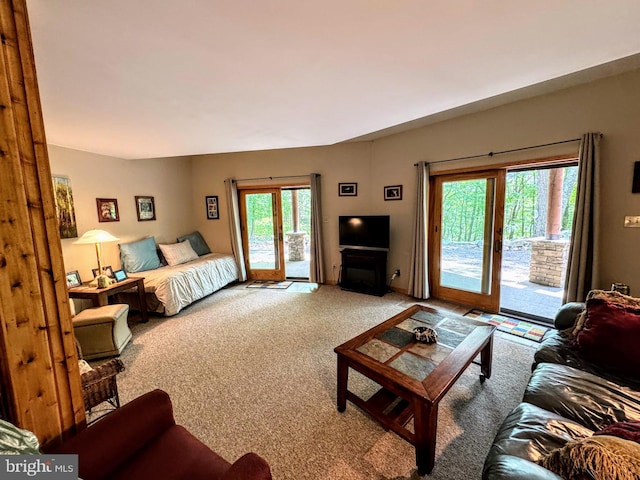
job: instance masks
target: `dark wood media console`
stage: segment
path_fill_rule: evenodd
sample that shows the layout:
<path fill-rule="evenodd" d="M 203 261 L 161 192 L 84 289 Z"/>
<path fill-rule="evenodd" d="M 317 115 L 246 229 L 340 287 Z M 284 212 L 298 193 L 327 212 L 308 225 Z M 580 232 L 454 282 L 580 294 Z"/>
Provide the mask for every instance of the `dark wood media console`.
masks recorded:
<path fill-rule="evenodd" d="M 379 296 L 383 296 L 387 292 L 386 277 L 387 251 L 369 250 L 345 249 L 341 251 L 342 262 L 340 280 L 339 284 L 342 289 Z"/>

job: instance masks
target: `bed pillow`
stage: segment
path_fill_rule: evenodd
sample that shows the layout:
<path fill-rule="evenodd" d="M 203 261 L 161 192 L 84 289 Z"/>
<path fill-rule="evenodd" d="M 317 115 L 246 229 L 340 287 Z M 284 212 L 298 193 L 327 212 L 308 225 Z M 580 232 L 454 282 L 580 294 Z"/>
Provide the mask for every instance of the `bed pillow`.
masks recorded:
<path fill-rule="evenodd" d="M 181 242 L 173 244 L 161 244 L 159 247 L 165 259 L 170 266 L 182 264 L 198 258 L 198 254 L 194 250 L 191 245 L 189 240 L 185 240 Z"/>
<path fill-rule="evenodd" d="M 211 253 L 211 251 L 208 245 L 198 230 L 194 232 L 177 238 L 177 242 L 181 242 L 185 240 L 189 240 L 191 246 L 198 256 L 200 256 Z"/>
<path fill-rule="evenodd" d="M 582 328 L 575 337 L 575 344 L 583 356 L 593 362 L 620 373 L 632 375 L 637 375 L 637 367 L 640 363 L 640 351 L 637 347 L 637 340 L 640 336 L 640 309 L 619 304 L 609 302 L 600 298 L 592 298 L 587 301 L 586 314 Z"/>
<path fill-rule="evenodd" d="M 121 261 L 123 269 L 127 272 L 132 273 L 145 271 L 155 269 L 160 267 L 161 263 L 156 250 L 156 245 L 154 237 L 150 237 L 139 241 L 122 244 L 119 244 Z"/>

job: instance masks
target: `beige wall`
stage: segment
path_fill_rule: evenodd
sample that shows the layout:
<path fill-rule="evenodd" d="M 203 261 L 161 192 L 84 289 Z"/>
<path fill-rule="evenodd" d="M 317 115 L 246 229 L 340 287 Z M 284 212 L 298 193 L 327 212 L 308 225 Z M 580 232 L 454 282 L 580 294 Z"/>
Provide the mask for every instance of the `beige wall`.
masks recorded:
<path fill-rule="evenodd" d="M 314 171 L 322 174 L 326 270 L 329 280 L 335 280 L 340 261 L 337 237 L 337 217 L 342 214 L 390 214 L 392 233 L 388 268 L 390 272 L 399 267 L 401 275 L 392 286 L 406 288 L 409 269 L 415 176 L 414 163 L 421 160 L 432 161 L 576 138 L 587 132 L 600 131 L 605 135 L 602 142 L 603 172 L 601 179 L 603 194 L 601 266 L 600 271 L 601 287 L 606 288 L 615 280 L 629 284 L 633 293 L 640 294 L 640 256 L 636 253 L 640 240 L 640 229 L 622 228 L 624 215 L 640 215 L 640 195 L 631 195 L 631 178 L 634 161 L 640 160 L 640 136 L 637 129 L 640 124 L 640 69 L 632 72 L 550 94 L 514 103 L 366 143 L 343 144 L 329 147 L 201 156 L 193 158 L 193 206 L 197 214 L 197 225 L 218 250 L 230 251 L 223 180 L 228 177 L 236 178 L 304 174 Z M 577 152 L 578 142 L 489 159 L 434 165 L 433 171 L 526 158 L 537 158 L 564 153 Z M 221 201 L 221 220 L 204 221 L 204 196 L 218 194 Z M 403 201 L 383 201 L 383 186 L 403 184 Z M 337 183 L 358 181 L 358 197 L 337 197 Z"/>
<path fill-rule="evenodd" d="M 603 171 L 601 180 L 603 194 L 601 266 L 600 271 L 601 287 L 606 288 L 614 281 L 628 283 L 633 294 L 640 294 L 640 258 L 636 251 L 640 240 L 640 229 L 622 228 L 624 215 L 640 215 L 640 194 L 631 194 L 631 179 L 634 162 L 640 160 L 640 69 L 632 72 L 435 124 L 370 142 L 340 144 L 335 146 L 196 156 L 190 158 L 138 160 L 134 161 L 111 158 L 57 147 L 50 147 L 52 171 L 71 176 L 80 234 L 91 228 L 104 228 L 126 241 L 154 234 L 160 243 L 175 241 L 177 235 L 199 228 L 214 251 L 230 252 L 224 179 L 305 175 L 316 171 L 322 175 L 326 275 L 329 283 L 337 280 L 340 257 L 338 246 L 337 217 L 344 214 L 390 214 L 392 231 L 388 270 L 401 269 L 401 276 L 393 282 L 394 287 L 406 289 L 409 269 L 415 176 L 414 163 L 421 160 L 432 161 L 576 138 L 587 132 L 600 131 L 605 135 L 602 141 Z M 577 151 L 578 143 L 472 161 L 433 165 L 433 171 L 526 158 L 536 158 Z M 88 278 L 95 261 L 91 247 L 71 245 L 72 240 L 63 240 L 66 270 L 79 269 L 83 278 Z M 97 220 L 95 197 L 118 198 L 121 222 L 100 224 Z M 136 222 L 133 195 L 155 195 L 157 222 Z M 203 198 L 208 195 L 219 195 L 220 220 L 207 220 Z M 383 186 L 403 184 L 403 201 L 383 201 Z M 338 197 L 339 182 L 358 182 L 358 197 Z M 105 248 L 106 264 L 119 264 L 116 244 Z"/>
<path fill-rule="evenodd" d="M 79 236 L 90 229 L 103 229 L 120 238 L 120 242 L 103 244 L 103 263 L 116 269 L 120 267 L 119 253 L 117 244 L 140 239 L 146 236 L 155 236 L 158 243 L 174 243 L 177 236 L 191 231 L 193 214 L 191 207 L 191 160 L 187 158 L 128 160 L 89 153 L 50 145 L 48 148 L 52 173 L 69 176 L 73 194 Z M 78 270 L 83 280 L 92 280 L 91 269 L 97 267 L 95 248 L 87 245 L 74 245 L 75 239 L 62 239 L 62 247 L 66 271 Z M 117 198 L 120 222 L 98 222 L 96 198 Z M 137 221 L 135 195 L 153 196 L 156 210 L 156 221 Z"/>

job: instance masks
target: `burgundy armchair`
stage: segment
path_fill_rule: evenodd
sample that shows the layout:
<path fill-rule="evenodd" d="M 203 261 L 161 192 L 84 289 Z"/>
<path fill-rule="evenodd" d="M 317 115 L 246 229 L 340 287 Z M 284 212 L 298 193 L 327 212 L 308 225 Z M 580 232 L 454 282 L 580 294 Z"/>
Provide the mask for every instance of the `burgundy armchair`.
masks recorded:
<path fill-rule="evenodd" d="M 52 448 L 45 448 L 46 453 L 70 453 L 79 455 L 79 476 L 85 480 L 128 479 L 138 479 L 151 478 L 155 479 L 224 480 L 271 480 L 270 468 L 264 459 L 253 453 L 247 453 L 232 464 L 221 457 L 196 438 L 183 427 L 175 423 L 171 401 L 167 393 L 160 390 L 154 390 L 137 398 L 111 413 L 64 442 Z"/>

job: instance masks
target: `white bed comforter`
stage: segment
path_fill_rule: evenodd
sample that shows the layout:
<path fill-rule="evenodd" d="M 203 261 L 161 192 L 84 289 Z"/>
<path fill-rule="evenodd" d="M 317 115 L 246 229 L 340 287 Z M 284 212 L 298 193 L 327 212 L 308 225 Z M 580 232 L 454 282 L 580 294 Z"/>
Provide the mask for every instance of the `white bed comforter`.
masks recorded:
<path fill-rule="evenodd" d="M 172 266 L 164 266 L 157 269 L 143 272 L 138 272 L 132 275 L 145 277 L 145 291 L 154 293 L 158 299 L 164 306 L 164 315 L 169 316 L 177 314 L 180 310 L 194 302 L 222 288 L 226 285 L 238 279 L 237 267 L 234 257 L 228 254 L 211 253 L 183 264 Z"/>

